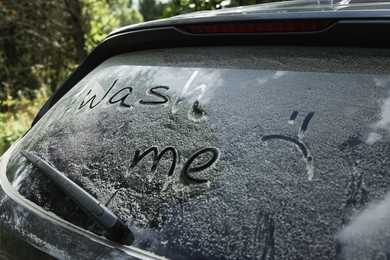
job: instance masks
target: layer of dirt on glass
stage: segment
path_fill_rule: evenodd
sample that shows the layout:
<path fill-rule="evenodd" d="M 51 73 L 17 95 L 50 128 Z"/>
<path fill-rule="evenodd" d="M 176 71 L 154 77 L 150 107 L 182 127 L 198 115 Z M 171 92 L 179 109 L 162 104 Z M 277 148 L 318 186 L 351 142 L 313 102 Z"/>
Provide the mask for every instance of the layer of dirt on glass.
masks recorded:
<path fill-rule="evenodd" d="M 370 237 L 349 230 L 363 213 L 385 199 L 390 182 L 388 175 L 390 147 L 388 141 L 388 105 L 390 77 L 385 75 L 234 69 L 160 67 L 131 65 L 131 55 L 122 55 L 105 62 L 70 91 L 27 135 L 16 151 L 8 167 L 9 178 L 20 193 L 37 204 L 75 224 L 99 233 L 97 229 L 71 201 L 17 152 L 27 150 L 47 161 L 101 201 L 124 221 L 135 235 L 134 246 L 171 258 L 247 258 L 266 259 L 295 257 L 300 258 L 313 258 L 342 256 L 346 258 L 365 257 L 389 253 L 388 225 L 381 223 L 382 229 Z"/>

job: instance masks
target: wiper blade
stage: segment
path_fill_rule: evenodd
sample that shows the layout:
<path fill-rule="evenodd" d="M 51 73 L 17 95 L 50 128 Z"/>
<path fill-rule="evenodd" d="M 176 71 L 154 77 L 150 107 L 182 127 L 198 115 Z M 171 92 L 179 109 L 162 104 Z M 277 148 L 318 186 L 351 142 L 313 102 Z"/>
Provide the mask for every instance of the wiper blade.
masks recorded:
<path fill-rule="evenodd" d="M 76 203 L 93 221 L 104 229 L 109 235 L 112 240 L 119 243 L 130 244 L 134 241 L 134 236 L 124 223 L 112 212 L 100 202 L 87 192 L 63 174 L 51 166 L 42 159 L 31 153 L 26 151 L 21 151 L 21 154 L 25 157 L 36 167 L 50 179 Z"/>

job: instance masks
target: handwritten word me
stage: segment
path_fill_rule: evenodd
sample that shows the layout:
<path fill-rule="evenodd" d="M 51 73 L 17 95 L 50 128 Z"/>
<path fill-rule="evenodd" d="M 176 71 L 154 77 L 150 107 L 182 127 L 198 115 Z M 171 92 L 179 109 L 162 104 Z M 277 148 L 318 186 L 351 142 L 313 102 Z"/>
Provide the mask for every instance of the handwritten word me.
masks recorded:
<path fill-rule="evenodd" d="M 190 156 L 186 161 L 181 172 L 184 179 L 191 183 L 195 183 L 199 184 L 208 182 L 208 179 L 202 179 L 191 176 L 191 174 L 202 171 L 208 168 L 213 165 L 219 156 L 219 152 L 217 148 L 204 148 L 199 150 Z M 167 147 L 160 152 L 156 146 L 152 146 L 146 150 L 142 153 L 137 149 L 135 153 L 131 164 L 130 169 L 134 168 L 144 157 L 153 152 L 153 161 L 151 169 L 151 174 L 155 172 L 161 159 L 165 154 L 169 153 L 171 156 L 171 165 L 169 170 L 167 174 L 169 177 L 173 175 L 176 167 L 179 160 L 178 152 L 175 148 L 171 146 Z M 201 165 L 193 165 L 194 161 L 206 153 L 212 154 L 210 158 Z"/>

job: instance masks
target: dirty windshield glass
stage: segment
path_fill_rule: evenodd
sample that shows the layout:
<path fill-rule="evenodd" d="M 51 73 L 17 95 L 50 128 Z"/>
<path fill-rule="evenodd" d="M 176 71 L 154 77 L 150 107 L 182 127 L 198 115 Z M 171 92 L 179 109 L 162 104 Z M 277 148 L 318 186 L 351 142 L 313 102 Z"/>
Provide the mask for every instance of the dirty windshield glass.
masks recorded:
<path fill-rule="evenodd" d="M 9 164 L 8 177 L 19 193 L 41 207 L 83 228 L 99 234 L 103 234 L 56 186 L 19 154 L 22 149 L 35 154 L 63 173 L 103 203 L 126 223 L 136 237 L 132 246 L 170 258 L 194 259 L 209 258 L 265 259 L 342 257 L 373 258 L 390 254 L 389 198 L 386 194 L 390 183 L 389 172 L 390 76 L 379 73 L 347 73 L 323 71 L 209 67 L 192 65 L 187 67 L 142 65 L 133 63 L 131 54 L 123 54 L 107 60 L 82 80 L 44 116 L 17 147 Z"/>

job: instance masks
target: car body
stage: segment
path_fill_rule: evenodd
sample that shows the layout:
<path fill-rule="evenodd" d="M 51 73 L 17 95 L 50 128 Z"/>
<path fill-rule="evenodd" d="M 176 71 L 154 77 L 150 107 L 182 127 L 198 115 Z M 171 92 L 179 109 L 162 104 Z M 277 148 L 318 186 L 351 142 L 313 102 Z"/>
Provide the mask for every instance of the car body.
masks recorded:
<path fill-rule="evenodd" d="M 390 3 L 354 1 L 293 1 L 197 13 L 121 28 L 110 34 L 79 66 L 50 98 L 37 115 L 30 130 L 0 158 L 0 229 L 1 253 L 9 257 L 99 258 L 182 259 L 307 259 L 330 258 L 351 259 L 385 259 L 390 253 L 389 197 L 387 193 L 390 186 L 389 98 L 390 88 Z M 118 220 L 126 227 L 117 227 Z"/>

